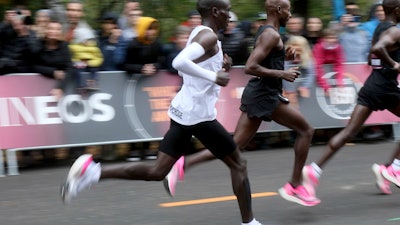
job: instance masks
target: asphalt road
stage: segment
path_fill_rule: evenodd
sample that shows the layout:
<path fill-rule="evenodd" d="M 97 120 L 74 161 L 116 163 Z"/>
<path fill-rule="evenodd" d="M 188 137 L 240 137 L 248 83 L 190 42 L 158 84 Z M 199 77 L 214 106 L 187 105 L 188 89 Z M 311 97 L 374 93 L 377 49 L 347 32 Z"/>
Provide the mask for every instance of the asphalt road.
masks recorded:
<path fill-rule="evenodd" d="M 161 182 L 110 180 L 101 183 L 84 192 L 68 206 L 63 205 L 59 196 L 59 186 L 70 167 L 64 166 L 30 169 L 20 171 L 22 175 L 0 178 L 0 224 L 9 225 L 161 225 L 205 225 L 212 224 L 229 225 L 240 224 L 240 218 L 236 200 L 231 200 L 232 192 L 229 176 L 229 172 L 221 162 L 213 161 L 196 167 L 189 171 L 184 182 L 178 185 L 176 198 L 172 198 L 167 195 Z M 394 143 L 387 141 L 376 143 L 361 143 L 344 147 L 326 167 L 317 194 L 323 203 L 314 207 L 305 207 L 283 200 L 276 192 L 289 178 L 293 162 L 293 151 L 289 148 L 272 149 L 248 152 L 244 154 L 249 164 L 248 168 L 252 191 L 257 196 L 253 198 L 253 206 L 255 217 L 266 225 L 387 225 L 400 224 L 400 189 L 392 185 L 393 195 L 381 195 L 376 188 L 371 166 L 374 162 L 383 163 L 391 153 Z M 312 146 L 308 161 L 314 160 L 321 155 L 324 146 Z M 161 206 L 171 202 L 171 207 Z M 153 163 L 149 160 L 144 163 Z M 178 204 L 191 204 L 181 206 Z"/>

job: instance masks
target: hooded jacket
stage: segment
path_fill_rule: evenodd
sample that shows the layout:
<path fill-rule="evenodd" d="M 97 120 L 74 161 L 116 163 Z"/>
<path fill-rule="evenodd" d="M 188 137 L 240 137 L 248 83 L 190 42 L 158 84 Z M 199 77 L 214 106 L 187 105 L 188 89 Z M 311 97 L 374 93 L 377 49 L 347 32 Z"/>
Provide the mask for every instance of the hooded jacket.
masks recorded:
<path fill-rule="evenodd" d="M 148 39 L 147 35 L 147 31 L 153 23 L 159 23 L 156 19 L 149 17 L 141 17 L 138 22 L 136 28 L 137 34 L 138 36 L 128 43 L 125 59 L 124 68 L 128 73 L 141 73 L 142 67 L 146 64 L 153 64 L 157 69 L 157 70 L 161 69 L 162 62 L 164 58 L 164 54 L 162 46 L 158 39 L 152 40 Z"/>
<path fill-rule="evenodd" d="M 136 28 L 137 38 L 137 39 L 140 43 L 148 45 L 155 41 L 153 40 L 148 40 L 146 33 L 147 31 L 153 23 L 157 23 L 159 22 L 155 19 L 151 17 L 140 17 L 135 28 Z"/>
<path fill-rule="evenodd" d="M 72 54 L 72 61 L 75 62 L 86 61 L 89 66 L 92 67 L 99 67 L 102 65 L 103 61 L 103 56 L 101 51 L 97 45 L 96 41 L 94 40 L 89 40 L 85 43 L 80 43 L 82 44 L 75 43 L 69 44 L 69 47 Z"/>

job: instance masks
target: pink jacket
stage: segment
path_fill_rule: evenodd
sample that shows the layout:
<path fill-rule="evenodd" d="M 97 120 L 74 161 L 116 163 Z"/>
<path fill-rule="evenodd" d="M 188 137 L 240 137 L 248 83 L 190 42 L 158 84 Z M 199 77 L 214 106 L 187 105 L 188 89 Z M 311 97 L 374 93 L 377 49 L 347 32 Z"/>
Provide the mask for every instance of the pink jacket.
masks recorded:
<path fill-rule="evenodd" d="M 319 42 L 313 47 L 313 54 L 315 62 L 316 76 L 317 84 L 322 87 L 326 92 L 330 86 L 327 81 L 323 76 L 325 73 L 324 68 L 324 64 L 333 64 L 333 70 L 338 73 L 335 76 L 337 86 L 343 86 L 344 66 L 343 67 L 344 59 L 344 55 L 342 47 L 340 44 L 338 44 L 329 48 L 325 48 L 324 40 L 321 38 Z"/>

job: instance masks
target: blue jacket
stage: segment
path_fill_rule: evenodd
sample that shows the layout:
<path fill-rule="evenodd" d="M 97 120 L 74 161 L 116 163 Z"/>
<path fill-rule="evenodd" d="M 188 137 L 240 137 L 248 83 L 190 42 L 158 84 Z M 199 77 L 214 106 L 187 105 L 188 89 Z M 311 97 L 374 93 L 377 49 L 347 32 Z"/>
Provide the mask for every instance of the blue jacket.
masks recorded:
<path fill-rule="evenodd" d="M 359 26 L 360 28 L 361 29 L 367 31 L 368 35 L 368 40 L 371 42 L 374 32 L 376 28 L 380 22 L 378 19 L 374 19 L 363 23 Z"/>
<path fill-rule="evenodd" d="M 112 43 L 109 42 L 109 37 L 99 36 L 98 37 L 98 45 L 102 52 L 104 60 L 103 63 L 100 68 L 101 71 L 111 71 L 122 70 L 122 65 L 125 59 L 125 54 L 127 45 L 126 41 L 123 40 L 122 36 L 120 36 L 117 43 L 116 44 Z"/>

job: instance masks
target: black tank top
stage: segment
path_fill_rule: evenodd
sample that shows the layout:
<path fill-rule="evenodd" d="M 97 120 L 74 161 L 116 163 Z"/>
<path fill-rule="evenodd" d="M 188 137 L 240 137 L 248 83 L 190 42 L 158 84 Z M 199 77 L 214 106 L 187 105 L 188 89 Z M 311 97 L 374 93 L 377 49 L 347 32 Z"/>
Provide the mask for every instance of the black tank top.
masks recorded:
<path fill-rule="evenodd" d="M 372 41 L 372 45 L 374 45 L 379 39 L 381 34 L 385 31 L 394 26 L 396 26 L 395 24 L 385 21 L 379 24 L 375 30 Z M 400 60 L 400 43 L 398 42 L 397 41 L 397 45 L 399 48 L 393 51 L 388 52 L 389 55 L 394 61 L 399 62 Z M 392 66 L 387 64 L 387 63 L 382 62 L 382 66 L 385 68 L 391 68 Z"/>
<path fill-rule="evenodd" d="M 262 66 L 269 69 L 281 70 L 285 70 L 284 69 L 285 50 L 283 46 L 281 50 L 272 50 L 268 55 L 260 64 Z M 259 79 L 262 84 L 264 88 L 271 89 L 276 89 L 280 92 L 282 92 L 282 78 L 263 77 Z M 260 27 L 255 36 L 255 40 L 257 40 L 259 36 L 263 33 L 265 29 L 272 29 L 275 31 L 274 27 L 269 25 L 265 25 Z"/>
<path fill-rule="evenodd" d="M 382 69 L 374 69 L 369 76 L 365 82 L 363 88 L 368 91 L 372 93 L 378 92 L 381 93 L 381 92 L 398 91 L 398 82 L 397 80 L 398 72 L 392 69 L 392 66 L 386 63 L 382 62 Z M 386 21 L 380 23 L 377 27 L 374 33 L 373 37 L 372 44 L 376 43 L 379 39 L 381 34 L 388 29 L 396 25 Z M 397 42 L 398 49 L 388 52 L 390 57 L 397 62 L 399 62 L 400 56 L 400 44 Z"/>

